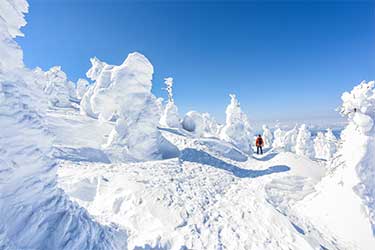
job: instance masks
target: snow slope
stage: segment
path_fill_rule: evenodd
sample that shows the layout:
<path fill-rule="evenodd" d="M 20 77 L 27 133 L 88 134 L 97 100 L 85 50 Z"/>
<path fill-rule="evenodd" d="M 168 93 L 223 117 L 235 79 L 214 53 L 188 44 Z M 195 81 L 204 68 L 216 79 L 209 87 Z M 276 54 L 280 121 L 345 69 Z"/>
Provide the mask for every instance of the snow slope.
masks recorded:
<path fill-rule="evenodd" d="M 164 135 L 179 146 L 182 155 L 177 159 L 128 164 L 106 164 L 64 161 L 59 172 L 59 184 L 73 199 L 83 206 L 103 224 L 118 223 L 129 232 L 128 249 L 177 249 L 314 249 L 306 238 L 297 231 L 289 219 L 280 213 L 265 200 L 265 187 L 272 179 L 290 176 L 319 180 L 325 171 L 322 167 L 311 161 L 292 154 L 270 152 L 261 159 L 250 159 L 240 162 L 221 156 L 219 150 L 212 150 L 220 143 L 207 145 L 197 139 L 176 133 L 163 131 Z"/>

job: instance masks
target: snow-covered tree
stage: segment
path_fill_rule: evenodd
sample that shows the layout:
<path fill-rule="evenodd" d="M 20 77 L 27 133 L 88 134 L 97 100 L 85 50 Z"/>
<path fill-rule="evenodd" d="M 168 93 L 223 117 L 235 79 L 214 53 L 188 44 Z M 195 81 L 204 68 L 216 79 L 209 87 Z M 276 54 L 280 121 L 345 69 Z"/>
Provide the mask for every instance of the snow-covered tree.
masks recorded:
<path fill-rule="evenodd" d="M 235 145 L 239 149 L 244 152 L 248 154 L 252 154 L 252 147 L 250 146 L 253 142 L 253 135 L 249 120 L 247 116 L 241 109 L 240 104 L 235 95 L 231 93 L 231 101 L 226 110 L 226 124 L 222 129 L 220 135 L 221 139 L 229 142 Z"/>
<path fill-rule="evenodd" d="M 315 158 L 321 159 L 325 159 L 325 150 L 327 142 L 326 139 L 325 134 L 324 136 L 323 132 L 318 132 L 316 138 L 315 136 L 313 143 L 314 141 L 314 148 Z"/>
<path fill-rule="evenodd" d="M 262 135 L 264 142 L 264 147 L 266 148 L 270 148 L 272 146 L 273 142 L 273 135 L 271 131 L 267 125 L 264 125 L 262 126 L 263 130 L 263 137 Z"/>
<path fill-rule="evenodd" d="M 202 115 L 204 126 L 204 130 L 206 135 L 209 136 L 218 136 L 219 131 L 220 127 L 220 126 L 214 118 L 208 113 L 202 113 Z"/>
<path fill-rule="evenodd" d="M 286 132 L 285 131 L 284 140 L 284 149 L 289 152 L 294 152 L 296 151 L 296 147 L 298 132 L 297 126 L 294 127 L 294 128 Z"/>
<path fill-rule="evenodd" d="M 84 95 L 87 91 L 89 87 L 89 82 L 86 80 L 81 78 L 79 79 L 78 80 L 76 84 L 76 95 L 79 100 L 81 100 L 82 99 Z"/>
<path fill-rule="evenodd" d="M 285 144 L 283 143 L 285 143 L 284 139 L 285 135 L 286 132 L 284 131 L 279 127 L 278 126 L 274 132 L 274 140 L 272 146 L 274 148 L 284 148 Z"/>
<path fill-rule="evenodd" d="M 178 128 L 180 125 L 180 118 L 178 113 L 178 109 L 174 102 L 173 95 L 173 78 L 169 77 L 164 79 L 166 80 L 165 81 L 166 89 L 168 93 L 168 101 L 165 107 L 160 120 L 160 124 L 163 126 L 174 128 Z"/>
<path fill-rule="evenodd" d="M 160 115 L 156 97 L 151 93 L 152 83 L 153 67 L 146 57 L 139 53 L 131 53 L 121 65 L 117 66 L 109 65 L 96 59 L 91 59 L 93 66 L 86 75 L 91 78 L 95 83 L 89 104 L 94 114 L 98 114 L 98 119 L 109 121 L 115 114 L 117 118 L 115 127 L 110 134 L 107 142 L 104 147 L 113 160 L 134 160 L 138 161 L 143 160 L 160 159 L 163 157 L 162 144 L 167 142 L 163 139 L 157 127 L 159 123 Z"/>
<path fill-rule="evenodd" d="M 83 96 L 80 103 L 80 112 L 82 115 L 86 115 L 93 118 L 98 118 L 99 114 L 94 111 L 95 109 L 94 105 L 97 103 L 93 98 L 95 94 L 100 92 L 103 90 L 108 88 L 112 81 L 111 79 L 112 69 L 116 66 L 112 65 L 109 65 L 106 63 L 99 60 L 99 59 L 95 57 L 90 59 L 92 66 L 85 75 L 92 80 L 97 79 L 94 84 L 90 86 Z"/>
<path fill-rule="evenodd" d="M 305 156 L 310 158 L 314 156 L 312 138 L 311 139 L 311 134 L 306 125 L 304 124 L 302 124 L 299 129 L 298 132 L 296 144 L 296 154 Z"/>
<path fill-rule="evenodd" d="M 71 100 L 76 99 L 76 95 L 74 83 L 68 80 L 66 74 L 62 71 L 60 66 L 56 66 L 51 68 L 47 71 L 44 74 L 45 79 L 42 80 L 46 83 L 44 89 L 44 90 L 48 97 L 49 101 L 51 107 L 71 107 L 72 105 Z"/>
<path fill-rule="evenodd" d="M 336 136 L 333 134 L 332 129 L 328 128 L 325 134 L 325 139 L 326 143 L 324 149 L 324 159 L 328 160 L 331 159 L 336 152 L 337 150 L 337 144 L 338 142 Z"/>

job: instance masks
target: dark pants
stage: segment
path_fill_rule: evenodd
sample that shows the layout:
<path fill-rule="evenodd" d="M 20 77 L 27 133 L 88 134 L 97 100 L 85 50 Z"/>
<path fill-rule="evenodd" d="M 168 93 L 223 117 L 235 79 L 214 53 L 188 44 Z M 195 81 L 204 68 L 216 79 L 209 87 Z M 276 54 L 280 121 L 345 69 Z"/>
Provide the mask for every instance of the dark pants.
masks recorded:
<path fill-rule="evenodd" d="M 262 155 L 263 153 L 262 146 L 257 146 L 257 154 L 259 154 L 259 150 Z"/>

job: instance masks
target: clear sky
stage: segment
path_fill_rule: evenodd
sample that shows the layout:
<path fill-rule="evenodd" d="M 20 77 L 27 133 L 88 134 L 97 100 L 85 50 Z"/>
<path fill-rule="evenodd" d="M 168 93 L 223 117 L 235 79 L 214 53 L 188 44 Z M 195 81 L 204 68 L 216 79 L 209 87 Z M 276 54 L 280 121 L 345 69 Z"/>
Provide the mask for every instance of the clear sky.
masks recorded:
<path fill-rule="evenodd" d="M 129 52 L 137 51 L 143 53 L 154 66 L 154 95 L 167 97 L 162 90 L 164 77 L 172 76 L 175 80 L 175 100 L 182 114 L 189 110 L 212 113 L 220 122 L 224 120 L 225 108 L 229 101 L 229 93 L 237 94 L 242 107 L 251 120 L 302 119 L 335 117 L 334 109 L 340 104 L 341 93 L 363 80 L 375 80 L 375 2 L 281 2 L 235 2 L 135 1 L 29 0 L 30 12 L 26 17 L 28 24 L 23 30 L 26 36 L 17 40 L 23 48 L 25 65 L 32 68 L 38 66 L 45 70 L 59 64 L 73 82 L 84 76 L 90 65 L 89 58 L 95 56 L 110 64 L 121 64 Z"/>

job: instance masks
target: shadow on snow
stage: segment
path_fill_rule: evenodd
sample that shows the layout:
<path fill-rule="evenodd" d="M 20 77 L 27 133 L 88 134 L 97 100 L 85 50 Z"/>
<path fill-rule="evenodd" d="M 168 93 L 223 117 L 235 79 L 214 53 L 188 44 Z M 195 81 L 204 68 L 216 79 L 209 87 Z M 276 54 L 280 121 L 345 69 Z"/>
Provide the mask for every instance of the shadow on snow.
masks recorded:
<path fill-rule="evenodd" d="M 188 148 L 181 151 L 180 160 L 183 161 L 195 162 L 198 163 L 212 166 L 216 168 L 222 169 L 227 171 L 233 173 L 234 176 L 242 178 L 254 178 L 275 173 L 285 172 L 290 170 L 289 166 L 282 165 L 278 165 L 270 167 L 264 170 L 259 170 L 243 169 L 219 159 L 203 151 L 190 148 Z"/>
<path fill-rule="evenodd" d="M 266 161 L 270 160 L 276 156 L 277 155 L 279 154 L 275 152 L 274 152 L 267 154 L 262 157 L 263 156 L 258 157 L 258 155 L 256 156 L 254 156 L 254 158 L 260 161 Z"/>

